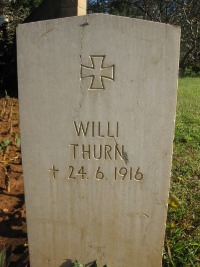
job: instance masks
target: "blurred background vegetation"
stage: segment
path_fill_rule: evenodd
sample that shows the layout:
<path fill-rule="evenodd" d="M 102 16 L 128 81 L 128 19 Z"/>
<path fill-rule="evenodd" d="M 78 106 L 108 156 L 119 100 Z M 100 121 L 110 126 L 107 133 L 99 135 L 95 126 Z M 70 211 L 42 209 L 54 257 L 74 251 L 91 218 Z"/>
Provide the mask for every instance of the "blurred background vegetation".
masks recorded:
<path fill-rule="evenodd" d="M 16 50 L 16 28 L 18 24 L 23 22 L 28 15 L 40 4 L 41 0 L 0 0 L 0 97 L 5 96 L 5 92 L 11 96 L 17 96 L 17 71 Z"/>

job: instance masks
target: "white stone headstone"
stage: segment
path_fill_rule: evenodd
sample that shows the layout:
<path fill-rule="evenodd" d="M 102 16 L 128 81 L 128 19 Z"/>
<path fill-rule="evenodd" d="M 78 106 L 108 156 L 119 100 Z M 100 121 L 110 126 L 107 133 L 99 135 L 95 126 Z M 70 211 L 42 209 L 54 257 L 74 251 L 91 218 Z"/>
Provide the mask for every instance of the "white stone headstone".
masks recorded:
<path fill-rule="evenodd" d="M 20 25 L 17 32 L 18 40 L 18 66 L 20 113 L 25 190 L 31 267 L 59 267 L 70 266 L 70 262 L 76 259 L 85 264 L 97 259 L 98 266 L 101 267 L 106 264 L 111 267 L 160 267 L 161 263 L 167 211 L 175 115 L 179 49 L 180 29 L 169 25 L 116 16 L 92 14 L 87 16 L 66 18 Z"/>

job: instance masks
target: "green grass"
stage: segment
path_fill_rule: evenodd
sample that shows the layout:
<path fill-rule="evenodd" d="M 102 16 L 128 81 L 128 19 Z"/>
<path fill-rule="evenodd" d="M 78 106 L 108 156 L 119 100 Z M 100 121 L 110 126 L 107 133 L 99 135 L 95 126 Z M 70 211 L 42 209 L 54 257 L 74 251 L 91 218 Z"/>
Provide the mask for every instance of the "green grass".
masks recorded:
<path fill-rule="evenodd" d="M 200 100 L 200 78 L 181 78 L 179 82 L 176 125 L 174 144 L 173 166 L 172 170 L 171 193 L 175 196 L 175 202 L 171 201 L 171 205 L 169 205 L 167 227 L 164 253 L 163 260 L 163 267 L 199 267 L 200 265 L 200 181 Z M 177 197 L 179 201 L 176 201 Z"/>

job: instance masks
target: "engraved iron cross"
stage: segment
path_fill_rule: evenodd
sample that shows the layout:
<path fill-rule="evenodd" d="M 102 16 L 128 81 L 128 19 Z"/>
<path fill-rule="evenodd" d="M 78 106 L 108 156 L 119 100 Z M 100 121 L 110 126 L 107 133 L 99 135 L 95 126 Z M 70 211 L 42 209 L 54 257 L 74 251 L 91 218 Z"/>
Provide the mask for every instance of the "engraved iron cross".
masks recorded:
<path fill-rule="evenodd" d="M 105 79 L 111 80 L 114 81 L 114 73 L 115 65 L 105 66 L 104 65 L 105 56 L 101 56 L 93 55 L 94 56 L 89 56 L 91 62 L 91 66 L 81 65 L 81 79 L 86 78 L 91 78 L 91 82 L 89 88 L 88 87 L 89 90 L 92 89 L 96 90 L 101 89 L 105 89 L 104 80 Z"/>

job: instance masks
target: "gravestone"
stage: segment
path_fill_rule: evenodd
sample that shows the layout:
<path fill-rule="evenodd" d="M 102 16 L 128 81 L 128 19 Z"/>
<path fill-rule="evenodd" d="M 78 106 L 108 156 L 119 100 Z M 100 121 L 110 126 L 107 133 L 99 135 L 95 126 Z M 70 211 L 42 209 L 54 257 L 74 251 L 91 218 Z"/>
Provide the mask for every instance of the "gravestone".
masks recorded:
<path fill-rule="evenodd" d="M 80 17 L 65 18 L 20 25 L 17 32 L 18 46 L 18 71 L 22 148 L 30 257 L 32 267 L 45 266 L 51 267 L 60 266 L 71 266 L 70 262 L 76 259 L 85 264 L 97 260 L 98 266 L 106 265 L 116 267 L 130 266 L 135 267 L 160 267 L 161 263 L 167 211 L 175 114 L 179 50 L 180 28 L 168 25 L 122 17 L 93 14 Z"/>

